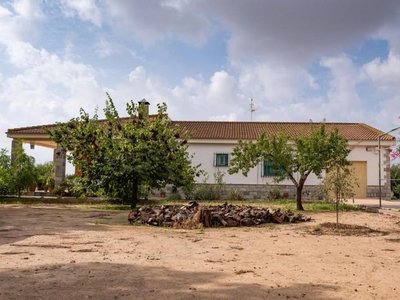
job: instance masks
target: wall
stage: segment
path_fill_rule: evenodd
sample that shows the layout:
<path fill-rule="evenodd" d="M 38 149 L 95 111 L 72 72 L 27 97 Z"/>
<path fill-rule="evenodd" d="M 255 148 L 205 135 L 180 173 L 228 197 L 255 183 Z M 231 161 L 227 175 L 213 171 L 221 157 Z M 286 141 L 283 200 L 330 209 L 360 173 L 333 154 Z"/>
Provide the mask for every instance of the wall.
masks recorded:
<path fill-rule="evenodd" d="M 258 185 L 264 186 L 267 183 L 274 184 L 272 177 L 262 177 L 262 163 L 250 170 L 247 177 L 240 173 L 229 175 L 227 172 L 229 167 L 214 167 L 214 155 L 217 153 L 231 153 L 237 142 L 233 140 L 212 140 L 192 141 L 189 142 L 189 152 L 194 155 L 193 162 L 194 165 L 201 164 L 201 168 L 209 174 L 207 183 L 214 183 L 214 179 L 213 174 L 218 171 L 224 172 L 224 182 L 228 185 L 232 185 L 232 189 L 239 185 L 242 190 L 247 184 L 247 188 L 251 190 L 258 190 L 253 186 Z M 367 161 L 367 197 L 379 197 L 379 175 L 378 160 L 379 156 L 377 148 L 377 142 L 373 141 L 367 142 L 350 142 L 351 151 L 348 158 L 351 161 Z M 392 142 L 381 142 L 381 161 L 382 183 L 382 198 L 386 199 L 390 197 L 390 171 L 388 149 Z M 320 180 L 312 173 L 306 181 L 307 188 L 311 188 L 316 185 L 320 184 Z M 282 187 L 289 186 L 293 189 L 293 184 L 289 179 L 279 183 Z M 197 182 L 202 182 L 205 178 L 199 178 Z M 254 193 L 259 194 L 259 192 L 254 191 Z"/>

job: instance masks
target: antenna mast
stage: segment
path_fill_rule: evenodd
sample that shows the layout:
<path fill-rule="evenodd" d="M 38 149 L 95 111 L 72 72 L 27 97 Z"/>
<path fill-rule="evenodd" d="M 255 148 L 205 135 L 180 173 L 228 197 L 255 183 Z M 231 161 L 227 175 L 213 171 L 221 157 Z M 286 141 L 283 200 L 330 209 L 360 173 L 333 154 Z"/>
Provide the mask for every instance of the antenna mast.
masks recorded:
<path fill-rule="evenodd" d="M 252 118 L 253 114 L 254 113 L 256 112 L 258 108 L 256 107 L 255 106 L 253 102 L 253 98 L 250 99 L 250 105 L 249 103 L 250 108 L 251 120 L 252 122 Z"/>

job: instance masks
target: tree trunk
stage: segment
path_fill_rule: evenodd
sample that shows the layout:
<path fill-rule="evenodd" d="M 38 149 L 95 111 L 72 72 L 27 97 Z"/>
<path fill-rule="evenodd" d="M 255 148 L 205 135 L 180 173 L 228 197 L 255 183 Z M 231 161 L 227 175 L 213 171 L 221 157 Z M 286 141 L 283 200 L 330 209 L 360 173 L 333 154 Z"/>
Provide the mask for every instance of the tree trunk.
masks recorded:
<path fill-rule="evenodd" d="M 132 194 L 131 205 L 131 209 L 132 209 L 136 208 L 136 204 L 137 205 L 139 201 L 138 197 L 139 189 L 139 181 L 136 179 L 134 179 L 132 185 Z"/>
<path fill-rule="evenodd" d="M 304 185 L 305 181 L 306 181 L 308 174 L 305 175 L 307 175 L 305 178 L 301 177 L 300 176 L 299 182 L 296 188 L 296 202 L 297 210 L 304 210 L 304 209 L 302 205 L 302 192 Z"/>
<path fill-rule="evenodd" d="M 298 185 L 296 189 L 296 206 L 297 210 L 304 210 L 303 206 L 302 205 L 302 195 L 303 185 Z"/>

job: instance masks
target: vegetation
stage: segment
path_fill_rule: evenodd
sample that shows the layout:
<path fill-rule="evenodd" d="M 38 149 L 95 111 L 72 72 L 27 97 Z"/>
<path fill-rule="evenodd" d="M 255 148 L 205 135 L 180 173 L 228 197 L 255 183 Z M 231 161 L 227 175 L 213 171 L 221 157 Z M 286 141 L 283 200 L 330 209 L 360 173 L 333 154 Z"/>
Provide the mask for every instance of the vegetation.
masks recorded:
<path fill-rule="evenodd" d="M 11 163 L 11 159 L 9 155 L 7 154 L 7 150 L 5 149 L 1 149 L 0 152 L 0 195 L 8 195 L 12 193 L 12 180 Z"/>
<path fill-rule="evenodd" d="M 323 183 L 325 189 L 326 197 L 328 200 L 330 192 L 334 194 L 334 201 L 336 209 L 336 226 L 339 227 L 339 204 L 349 199 L 354 197 L 354 188 L 358 183 L 355 177 L 355 175 L 351 168 L 347 166 L 342 167 L 338 166 L 331 169 L 331 170 L 324 180 Z"/>
<path fill-rule="evenodd" d="M 118 210 L 129 210 L 131 209 L 130 205 L 111 204 L 106 201 L 101 201 L 98 199 L 93 203 L 91 199 L 71 198 L 60 201 L 60 199 L 21 198 L 13 198 L 9 197 L 5 198 L 0 198 L 0 204 L 32 204 L 53 203 L 57 204 L 62 203 L 68 203 L 77 208 L 84 209 Z M 296 204 L 294 201 L 286 199 L 274 200 L 276 201 L 264 200 L 254 200 L 256 201 L 246 200 L 242 201 L 240 200 L 230 201 L 227 203 L 234 205 L 245 205 L 265 207 L 269 207 L 275 209 L 280 208 L 284 210 L 289 210 L 296 211 Z M 315 201 L 313 202 L 307 202 L 303 204 L 305 209 L 308 211 L 333 211 L 336 209 L 336 205 L 328 201 Z M 163 200 L 152 200 L 144 201 L 140 205 L 180 205 L 188 202 L 185 200 L 165 199 Z M 339 211 L 352 211 L 361 209 L 356 206 L 343 203 L 339 203 Z M 201 202 L 201 205 L 221 205 L 227 201 L 225 200 L 216 200 L 214 201 L 205 201 Z"/>
<path fill-rule="evenodd" d="M 22 191 L 28 189 L 31 185 L 36 185 L 37 181 L 37 172 L 35 166 L 35 160 L 32 156 L 28 156 L 25 152 L 22 146 L 22 142 L 19 142 L 18 146 L 14 149 L 12 155 L 13 159 L 8 155 L 8 151 L 5 149 L 1 149 L 0 154 L 0 193 L 4 195 L 9 194 L 16 194 L 20 197 Z"/>
<path fill-rule="evenodd" d="M 108 93 L 104 112 L 107 120 L 99 121 L 97 111 L 92 118 L 81 108 L 80 116 L 65 123 L 58 123 L 54 130 L 49 131 L 51 139 L 63 148 L 70 151 L 67 157 L 70 162 L 78 168 L 81 174 L 80 180 L 85 188 L 95 193 L 101 189 L 107 197 L 130 202 L 132 208 L 137 205 L 139 198 L 139 186 L 144 185 L 153 188 L 162 188 L 168 183 L 179 187 L 192 184 L 200 166 L 192 167 L 191 158 L 187 151 L 187 133 L 172 124 L 168 116 L 166 104 L 158 104 L 158 114 L 150 117 L 145 112 L 143 105 L 138 105 L 131 101 L 125 106 L 129 117 L 121 119 Z"/>
<path fill-rule="evenodd" d="M 248 172 L 260 162 L 267 161 L 271 163 L 274 170 L 276 170 L 275 182 L 279 182 L 287 179 L 291 180 L 296 187 L 296 204 L 298 210 L 304 210 L 302 203 L 302 193 L 304 185 L 311 172 L 320 177 L 324 170 L 328 172 L 335 167 L 348 165 L 347 156 L 350 151 L 347 146 L 347 140 L 339 135 L 338 129 L 327 132 L 325 124 L 317 125 L 311 123 L 309 131 L 291 139 L 288 134 L 282 131 L 278 135 L 267 136 L 266 133 L 262 133 L 256 142 L 248 141 L 239 141 L 239 145 L 233 149 L 231 164 L 228 172 L 231 174 L 241 171 L 243 175 L 247 176 Z"/>
<path fill-rule="evenodd" d="M 39 190 L 46 190 L 49 188 L 54 188 L 55 181 L 54 176 L 54 166 L 53 162 L 45 162 L 47 163 L 39 164 L 36 166 L 37 178 L 37 186 Z"/>
<path fill-rule="evenodd" d="M 396 164 L 391 166 L 390 170 L 391 186 L 391 190 L 395 198 L 398 199 L 400 198 L 400 165 L 398 164 Z"/>
<path fill-rule="evenodd" d="M 198 200 L 202 201 L 206 200 L 208 201 L 211 200 L 217 200 L 221 199 L 223 194 L 225 190 L 225 183 L 223 180 L 225 173 L 220 171 L 214 173 L 214 185 L 207 184 L 208 179 L 208 175 L 206 175 L 202 183 L 198 184 L 194 184 L 192 187 L 193 189 L 189 191 L 185 191 L 189 193 L 186 196 L 186 200 L 190 194 L 192 200 Z"/>

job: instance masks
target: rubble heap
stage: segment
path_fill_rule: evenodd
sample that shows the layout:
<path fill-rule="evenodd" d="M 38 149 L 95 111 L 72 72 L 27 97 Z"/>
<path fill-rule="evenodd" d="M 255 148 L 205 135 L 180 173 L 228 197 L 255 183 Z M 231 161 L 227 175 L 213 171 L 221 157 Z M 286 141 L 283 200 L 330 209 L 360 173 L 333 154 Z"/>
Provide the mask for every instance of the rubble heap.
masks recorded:
<path fill-rule="evenodd" d="M 145 206 L 130 212 L 127 219 L 131 223 L 139 222 L 155 226 L 172 226 L 178 224 L 185 224 L 189 223 L 196 224 L 201 224 L 205 227 L 217 227 L 221 226 L 226 227 L 249 226 L 267 223 L 289 223 L 310 221 L 311 217 L 300 214 L 296 214 L 290 211 L 283 211 L 279 209 L 262 208 L 250 206 L 237 206 L 226 203 L 222 205 L 210 206 L 200 206 L 196 201 L 192 201 L 182 206 L 173 205 Z"/>

